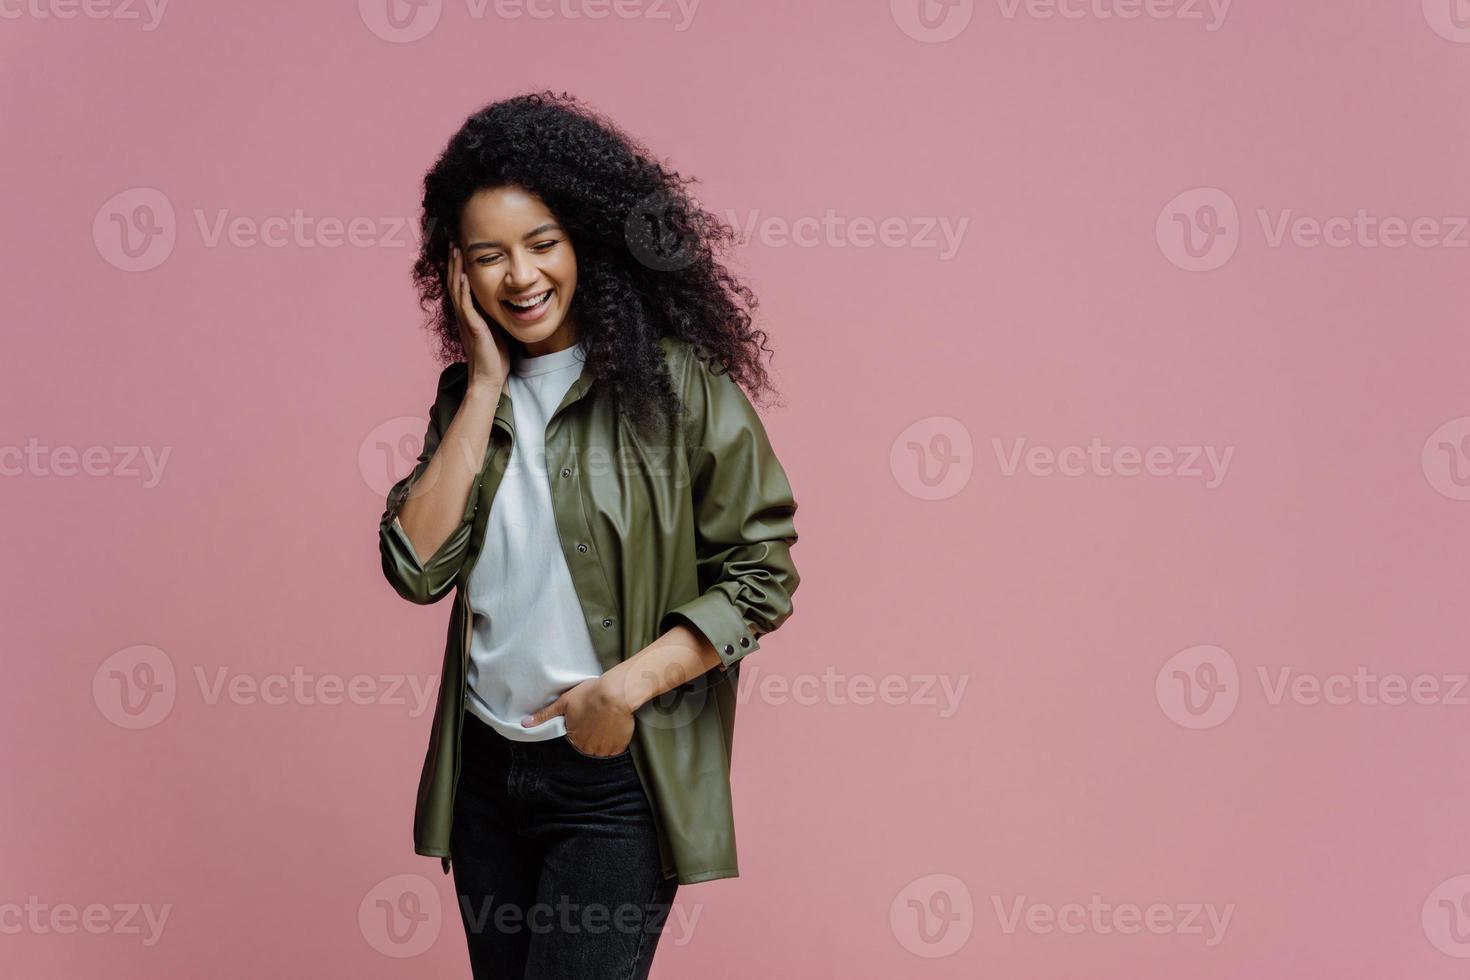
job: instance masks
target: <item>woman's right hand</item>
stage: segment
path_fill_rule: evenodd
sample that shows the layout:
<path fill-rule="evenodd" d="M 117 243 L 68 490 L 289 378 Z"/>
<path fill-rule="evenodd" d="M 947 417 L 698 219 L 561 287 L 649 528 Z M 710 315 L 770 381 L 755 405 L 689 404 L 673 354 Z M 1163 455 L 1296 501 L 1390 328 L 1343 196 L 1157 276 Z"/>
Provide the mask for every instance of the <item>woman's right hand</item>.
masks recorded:
<path fill-rule="evenodd" d="M 462 254 L 457 243 L 451 242 L 447 285 L 456 315 L 461 341 L 467 359 L 469 384 L 487 384 L 498 390 L 503 388 L 510 367 L 510 358 L 507 340 L 503 329 L 488 323 L 475 307 L 472 291 L 463 268 Z"/>

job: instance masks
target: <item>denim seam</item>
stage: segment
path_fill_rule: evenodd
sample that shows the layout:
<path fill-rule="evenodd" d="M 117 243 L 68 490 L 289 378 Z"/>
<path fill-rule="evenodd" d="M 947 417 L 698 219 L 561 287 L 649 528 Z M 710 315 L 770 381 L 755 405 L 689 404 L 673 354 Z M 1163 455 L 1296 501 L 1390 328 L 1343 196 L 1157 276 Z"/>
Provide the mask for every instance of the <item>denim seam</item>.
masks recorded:
<path fill-rule="evenodd" d="M 639 934 L 637 947 L 634 956 L 629 964 L 624 980 L 632 980 L 637 974 L 641 966 L 645 948 L 647 944 L 648 931 L 646 927 L 649 916 L 649 908 L 657 898 L 662 884 L 662 879 L 656 879 L 653 885 L 647 901 L 644 905 L 643 912 L 639 925 Z"/>

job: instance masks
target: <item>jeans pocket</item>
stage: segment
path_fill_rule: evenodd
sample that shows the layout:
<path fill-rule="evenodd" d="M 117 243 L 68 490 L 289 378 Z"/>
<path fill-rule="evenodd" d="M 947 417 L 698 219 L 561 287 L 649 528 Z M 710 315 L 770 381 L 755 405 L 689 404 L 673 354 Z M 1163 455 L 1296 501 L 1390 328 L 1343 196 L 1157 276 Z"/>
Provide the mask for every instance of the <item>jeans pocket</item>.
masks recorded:
<path fill-rule="evenodd" d="M 595 755 L 583 751 L 573 743 L 569 735 L 564 734 L 561 739 L 565 744 L 577 756 L 583 759 L 600 762 L 615 762 L 631 757 L 631 743 L 622 751 L 616 754 L 608 756 Z"/>

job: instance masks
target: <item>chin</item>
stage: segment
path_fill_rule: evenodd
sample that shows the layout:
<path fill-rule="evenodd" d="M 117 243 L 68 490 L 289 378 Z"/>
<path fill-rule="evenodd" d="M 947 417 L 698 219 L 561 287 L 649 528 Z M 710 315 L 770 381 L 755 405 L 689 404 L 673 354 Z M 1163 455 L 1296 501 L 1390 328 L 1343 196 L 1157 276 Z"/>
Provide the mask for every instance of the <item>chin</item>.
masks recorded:
<path fill-rule="evenodd" d="M 560 326 L 560 322 L 548 325 L 538 325 L 532 328 L 523 327 L 518 324 L 514 326 L 506 326 L 506 330 L 516 339 L 524 344 L 536 343 L 544 340 L 556 333 Z"/>

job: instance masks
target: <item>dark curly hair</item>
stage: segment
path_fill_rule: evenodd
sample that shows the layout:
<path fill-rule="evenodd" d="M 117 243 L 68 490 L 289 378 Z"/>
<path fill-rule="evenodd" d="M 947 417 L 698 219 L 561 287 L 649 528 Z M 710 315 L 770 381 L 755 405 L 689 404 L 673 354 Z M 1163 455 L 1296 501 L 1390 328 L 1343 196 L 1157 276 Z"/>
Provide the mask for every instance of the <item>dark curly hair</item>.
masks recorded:
<path fill-rule="evenodd" d="M 689 341 L 716 371 L 728 373 L 754 396 L 772 388 L 760 360 L 767 335 L 751 325 L 756 295 L 725 268 L 718 257 L 738 238 L 734 230 L 700 207 L 683 186 L 697 181 L 665 167 L 645 147 L 572 96 L 543 91 L 492 102 L 469 117 L 424 178 L 419 254 L 412 270 L 421 305 L 431 318 L 426 327 L 436 334 L 443 364 L 466 359 L 445 281 L 450 240 L 458 236 L 463 208 L 476 191 L 510 184 L 538 196 L 568 234 L 575 252 L 579 281 L 570 307 L 588 363 L 598 374 L 592 391 L 639 427 L 658 417 L 671 426 L 681 410 L 659 343 L 665 335 Z M 525 355 L 521 344 L 508 336 L 513 360 Z"/>

